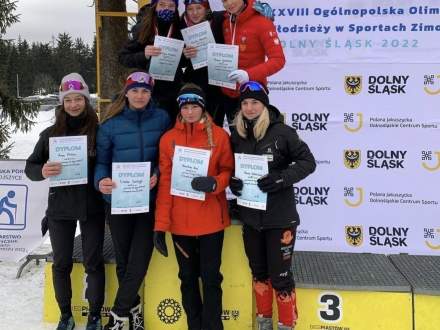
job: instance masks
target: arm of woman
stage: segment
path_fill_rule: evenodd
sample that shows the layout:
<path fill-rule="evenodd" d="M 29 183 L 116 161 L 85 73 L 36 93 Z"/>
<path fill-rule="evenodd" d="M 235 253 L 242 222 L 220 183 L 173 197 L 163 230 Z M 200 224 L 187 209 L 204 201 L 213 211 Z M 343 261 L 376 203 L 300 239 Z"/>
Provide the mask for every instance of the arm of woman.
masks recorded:
<path fill-rule="evenodd" d="M 111 178 L 112 148 L 113 150 L 110 127 L 110 122 L 106 122 L 105 124 L 101 124 L 98 128 L 96 140 L 96 162 L 94 176 L 94 184 L 96 189 L 100 191 L 99 183 L 102 179 L 107 178 Z"/>
<path fill-rule="evenodd" d="M 258 35 L 261 44 L 264 48 L 267 59 L 268 60 L 253 67 L 247 68 L 246 70 L 249 76 L 249 80 L 256 81 L 264 81 L 268 77 L 280 71 L 284 66 L 286 61 L 281 43 L 274 25 L 269 19 L 260 16 L 255 19 L 259 20 L 257 26 L 259 30 Z"/>
<path fill-rule="evenodd" d="M 155 222 L 154 230 L 164 232 L 169 231 L 171 223 L 171 219 L 172 197 L 170 193 L 171 183 L 172 159 L 172 141 L 168 140 L 166 135 L 161 138 L 159 146 L 159 165 L 160 177 L 158 185 L 158 192 L 156 201 Z"/>
<path fill-rule="evenodd" d="M 33 151 L 26 161 L 25 173 L 28 178 L 33 181 L 41 181 L 45 179 L 43 175 L 42 170 L 44 165 L 47 161 L 49 156 L 48 153 L 48 136 L 47 131 L 43 131 L 40 135 L 38 142 L 35 146 Z"/>
<path fill-rule="evenodd" d="M 118 58 L 120 63 L 124 66 L 130 68 L 140 68 L 145 69 L 149 66 L 151 57 L 146 58 L 146 47 L 138 42 L 137 39 L 130 39 L 127 43 L 121 50 Z"/>
<path fill-rule="evenodd" d="M 219 148 L 218 152 L 220 153 L 219 163 L 218 165 L 219 173 L 215 177 L 217 184 L 215 191 L 211 194 L 218 194 L 224 191 L 228 187 L 231 176 L 234 169 L 234 159 L 232 150 L 231 145 L 228 134 L 222 129 L 219 129 L 221 138 L 219 139 L 220 143 L 219 144 Z"/>
<path fill-rule="evenodd" d="M 287 149 L 289 156 L 293 163 L 286 169 L 281 172 L 281 176 L 283 179 L 283 183 L 285 187 L 290 186 L 302 180 L 315 171 L 316 165 L 315 159 L 308 146 L 305 142 L 300 139 L 296 131 L 290 127 L 286 127 Z"/>

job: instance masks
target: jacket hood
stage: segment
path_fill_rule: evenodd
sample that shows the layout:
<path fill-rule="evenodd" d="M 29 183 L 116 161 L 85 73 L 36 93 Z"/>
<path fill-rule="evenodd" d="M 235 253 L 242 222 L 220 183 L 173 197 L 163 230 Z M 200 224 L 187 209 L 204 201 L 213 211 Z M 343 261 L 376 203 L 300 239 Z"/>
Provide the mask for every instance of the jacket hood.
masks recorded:
<path fill-rule="evenodd" d="M 268 108 L 269 112 L 269 116 L 271 125 L 278 123 L 280 123 L 284 124 L 284 116 L 275 106 L 271 105 L 269 105 Z"/>

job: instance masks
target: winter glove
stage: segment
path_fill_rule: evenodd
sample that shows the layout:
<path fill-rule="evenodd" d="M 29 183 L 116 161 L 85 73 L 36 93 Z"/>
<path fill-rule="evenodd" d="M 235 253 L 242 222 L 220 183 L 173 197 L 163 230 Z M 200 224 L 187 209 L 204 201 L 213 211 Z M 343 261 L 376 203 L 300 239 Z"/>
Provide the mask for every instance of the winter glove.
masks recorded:
<path fill-rule="evenodd" d="M 232 193 L 236 196 L 241 196 L 241 192 L 243 188 L 243 181 L 239 178 L 235 177 L 231 177 L 230 181 L 229 182 L 229 186 Z"/>
<path fill-rule="evenodd" d="M 280 174 L 268 174 L 261 177 L 257 180 L 257 184 L 261 191 L 265 192 L 266 193 L 272 193 L 284 188 L 284 181 Z"/>
<path fill-rule="evenodd" d="M 155 231 L 154 234 L 153 238 L 153 242 L 155 247 L 158 251 L 161 254 L 165 257 L 169 256 L 168 255 L 167 244 L 166 246 L 165 232 L 159 231 Z"/>
<path fill-rule="evenodd" d="M 192 179 L 191 185 L 192 189 L 203 192 L 208 193 L 214 192 L 217 186 L 217 183 L 214 177 L 210 176 L 206 176 L 204 177 L 196 177 Z"/>
<path fill-rule="evenodd" d="M 272 21 L 274 21 L 274 17 L 273 10 L 269 4 L 265 2 L 257 1 L 255 3 L 254 1 L 253 9 L 263 16 L 264 16 Z"/>
<path fill-rule="evenodd" d="M 240 85 L 249 81 L 249 77 L 248 73 L 244 70 L 238 69 L 240 70 L 235 70 L 231 72 L 228 76 L 228 78 L 229 80 L 238 82 Z"/>

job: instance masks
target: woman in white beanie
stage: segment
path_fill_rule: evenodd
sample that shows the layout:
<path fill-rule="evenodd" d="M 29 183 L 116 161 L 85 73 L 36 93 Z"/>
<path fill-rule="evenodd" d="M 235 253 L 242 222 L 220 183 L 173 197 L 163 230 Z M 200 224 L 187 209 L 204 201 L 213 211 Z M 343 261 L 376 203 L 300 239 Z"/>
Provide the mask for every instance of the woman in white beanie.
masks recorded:
<path fill-rule="evenodd" d="M 77 223 L 79 221 L 81 232 L 83 259 L 87 280 L 86 297 L 89 303 L 89 315 L 86 330 L 102 330 L 100 313 L 104 300 L 105 281 L 104 264 L 102 254 L 104 235 L 104 212 L 102 196 L 93 187 L 93 178 L 96 150 L 95 146 L 98 118 L 90 103 L 89 89 L 82 76 L 77 73 L 70 73 L 62 79 L 59 91 L 59 98 L 61 105 L 57 108 L 55 124 L 49 127 L 42 132 L 33 152 L 26 161 L 25 171 L 28 178 L 34 181 L 40 181 L 60 174 L 63 170 L 61 163 L 49 161 L 49 137 L 86 135 L 88 147 L 88 184 L 54 187 L 49 189 L 48 206 L 42 225 L 43 236 L 48 229 L 53 251 L 53 265 L 52 270 L 55 295 L 61 314 L 57 330 L 71 330 L 76 326 L 71 311 L 71 304 L 72 292 L 70 275 L 73 265 L 72 260 L 74 240 Z"/>

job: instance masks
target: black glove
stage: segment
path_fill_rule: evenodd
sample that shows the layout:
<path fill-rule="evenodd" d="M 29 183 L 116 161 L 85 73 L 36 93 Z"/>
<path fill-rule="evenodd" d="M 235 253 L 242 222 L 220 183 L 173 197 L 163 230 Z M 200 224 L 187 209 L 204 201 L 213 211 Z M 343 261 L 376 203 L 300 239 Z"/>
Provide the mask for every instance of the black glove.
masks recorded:
<path fill-rule="evenodd" d="M 168 256 L 168 252 L 166 242 L 165 236 L 165 232 L 159 231 L 155 231 L 154 234 L 153 238 L 153 242 L 155 247 L 158 251 L 161 254 L 166 257 Z"/>
<path fill-rule="evenodd" d="M 191 185 L 192 189 L 203 192 L 208 193 L 215 191 L 216 187 L 217 187 L 217 183 L 214 177 L 210 176 L 206 176 L 204 177 L 196 177 L 192 179 Z"/>
<path fill-rule="evenodd" d="M 268 174 L 261 177 L 257 180 L 257 184 L 261 191 L 265 192 L 266 193 L 272 193 L 284 188 L 284 181 L 280 174 Z"/>
<path fill-rule="evenodd" d="M 241 192 L 243 188 L 243 181 L 239 178 L 234 176 L 230 178 L 229 185 L 231 192 L 236 196 L 241 196 Z"/>

